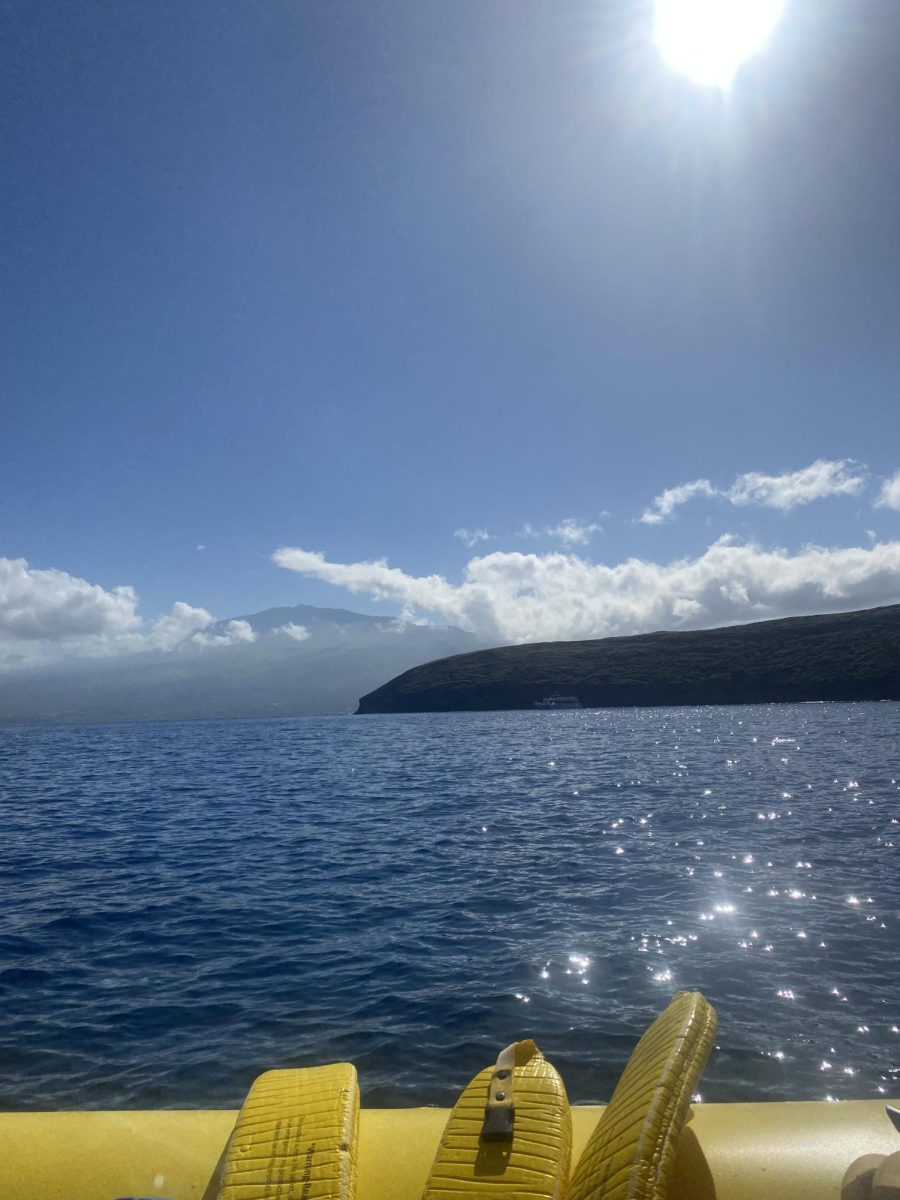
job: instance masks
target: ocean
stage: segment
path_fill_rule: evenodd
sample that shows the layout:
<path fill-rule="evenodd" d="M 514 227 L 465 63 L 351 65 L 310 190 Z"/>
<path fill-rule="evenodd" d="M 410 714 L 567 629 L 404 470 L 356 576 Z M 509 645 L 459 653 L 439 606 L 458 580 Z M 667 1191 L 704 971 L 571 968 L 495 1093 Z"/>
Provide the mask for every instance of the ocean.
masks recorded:
<path fill-rule="evenodd" d="M 0 728 L 0 1104 L 4 1109 L 238 1106 L 254 1076 L 264 1069 L 350 1059 L 358 1066 L 364 1105 L 449 1104 L 466 1081 L 514 1038 L 532 1036 L 561 1071 L 573 1102 L 606 1101 L 637 1037 L 677 989 L 701 989 L 719 1010 L 719 1035 L 698 1094 L 707 1101 L 878 1097 L 900 1091 L 899 705 L 882 703 L 524 712 Z"/>

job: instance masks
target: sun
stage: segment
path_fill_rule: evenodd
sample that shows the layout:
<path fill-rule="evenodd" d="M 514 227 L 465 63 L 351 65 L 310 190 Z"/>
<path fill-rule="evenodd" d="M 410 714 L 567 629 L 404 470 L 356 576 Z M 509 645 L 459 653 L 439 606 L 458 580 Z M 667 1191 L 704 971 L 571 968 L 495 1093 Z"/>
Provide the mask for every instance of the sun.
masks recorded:
<path fill-rule="evenodd" d="M 695 84 L 725 90 L 731 85 L 741 65 L 762 49 L 782 15 L 785 0 L 655 0 L 655 40 L 663 58 L 672 69 L 688 76 Z"/>

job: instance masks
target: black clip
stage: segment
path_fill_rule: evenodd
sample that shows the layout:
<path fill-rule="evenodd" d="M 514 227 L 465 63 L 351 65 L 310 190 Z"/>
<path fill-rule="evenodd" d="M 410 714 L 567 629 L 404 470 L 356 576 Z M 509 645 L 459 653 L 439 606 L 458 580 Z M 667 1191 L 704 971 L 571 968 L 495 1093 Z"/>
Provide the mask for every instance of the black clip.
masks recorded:
<path fill-rule="evenodd" d="M 492 1142 L 505 1141 L 513 1139 L 515 1109 L 513 1105 L 494 1105 L 488 1104 L 485 1109 L 485 1116 L 481 1134 L 482 1140 Z"/>

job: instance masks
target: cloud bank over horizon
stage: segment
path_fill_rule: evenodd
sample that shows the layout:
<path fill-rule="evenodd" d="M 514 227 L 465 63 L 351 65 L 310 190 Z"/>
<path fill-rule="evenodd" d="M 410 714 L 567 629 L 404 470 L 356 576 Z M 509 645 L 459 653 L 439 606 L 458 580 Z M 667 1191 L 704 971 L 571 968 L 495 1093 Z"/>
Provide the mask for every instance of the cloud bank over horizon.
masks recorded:
<path fill-rule="evenodd" d="M 900 540 L 879 540 L 874 530 L 866 530 L 866 546 L 804 545 L 793 551 L 726 534 L 692 555 L 658 561 L 638 556 L 601 561 L 589 556 L 587 544 L 601 525 L 568 517 L 554 527 L 526 527 L 510 537 L 554 536 L 561 544 L 555 550 L 491 550 L 478 544 L 498 536 L 481 529 L 456 531 L 473 551 L 457 580 L 438 573 L 420 577 L 382 560 L 340 562 L 301 547 L 282 547 L 271 556 L 275 564 L 305 577 L 396 605 L 400 626 L 428 623 L 425 618 L 460 627 L 493 644 L 637 634 L 657 629 L 703 628 L 774 618 L 900 603 Z M 247 620 L 218 621 L 209 611 L 180 600 L 155 620 L 141 615 L 137 591 L 131 585 L 105 587 L 58 569 L 32 567 L 25 559 L 0 558 L 0 671 L 76 658 L 97 658 L 139 653 L 207 652 L 254 643 L 258 636 Z M 661 524 L 692 498 L 725 498 L 735 505 L 755 504 L 786 511 L 825 496 L 857 496 L 866 478 L 851 460 L 819 460 L 808 468 L 775 476 L 754 472 L 739 476 L 724 492 L 703 478 L 664 491 L 643 516 L 646 524 Z M 900 511 L 900 470 L 871 495 L 874 507 Z M 274 630 L 282 644 L 301 643 L 312 637 L 306 625 L 289 623 Z"/>
<path fill-rule="evenodd" d="M 830 611 L 872 607 L 900 602 L 900 542 L 885 542 L 866 547 L 830 548 L 809 546 L 795 553 L 723 536 L 700 555 L 661 564 L 633 557 L 613 565 L 591 562 L 573 553 L 530 554 L 498 551 L 470 559 L 458 584 L 439 575 L 413 576 L 383 560 L 345 563 L 327 561 L 322 553 L 287 547 L 276 550 L 272 561 L 287 570 L 361 594 L 424 611 L 498 642 L 560 640 L 634 634 L 660 629 L 692 629 Z"/>

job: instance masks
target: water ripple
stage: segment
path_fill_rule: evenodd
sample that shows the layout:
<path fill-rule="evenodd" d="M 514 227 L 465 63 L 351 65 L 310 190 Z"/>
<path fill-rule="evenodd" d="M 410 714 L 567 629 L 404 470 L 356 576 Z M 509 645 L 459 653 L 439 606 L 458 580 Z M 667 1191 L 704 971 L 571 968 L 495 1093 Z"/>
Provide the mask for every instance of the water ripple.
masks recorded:
<path fill-rule="evenodd" d="M 468 1077 L 513 1037 L 534 1036 L 563 1071 L 573 1101 L 606 1100 L 639 1032 L 676 989 L 700 988 L 720 1010 L 720 1038 L 702 1087 L 705 1100 L 870 1097 L 896 1091 L 900 1019 L 893 985 L 900 929 L 896 860 L 900 798 L 895 750 L 896 704 L 478 714 L 0 729 L 0 875 L 7 899 L 0 917 L 0 1107 L 235 1106 L 260 1069 L 348 1058 L 357 1063 L 369 1104 L 449 1103 Z"/>

